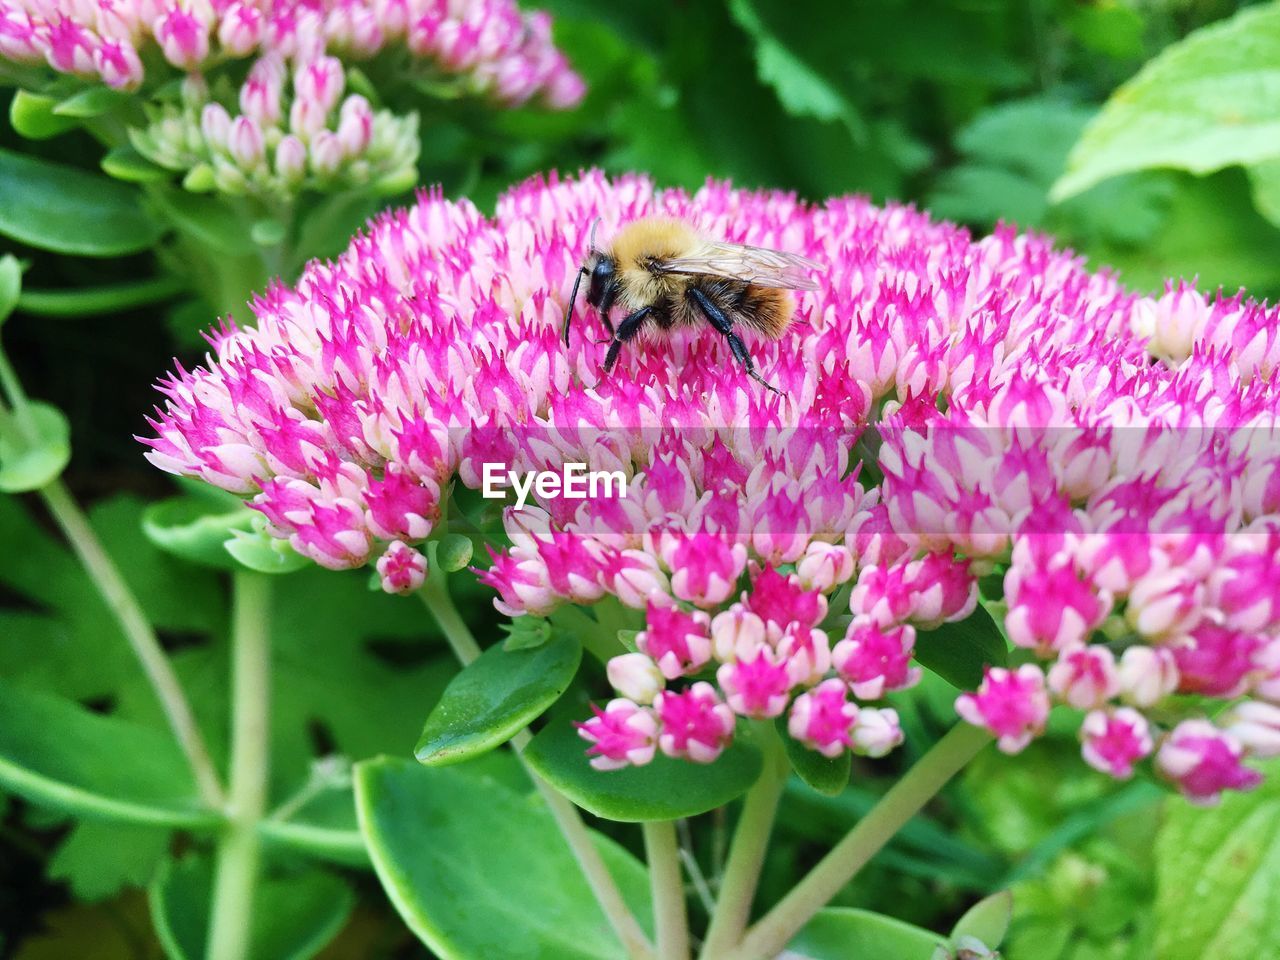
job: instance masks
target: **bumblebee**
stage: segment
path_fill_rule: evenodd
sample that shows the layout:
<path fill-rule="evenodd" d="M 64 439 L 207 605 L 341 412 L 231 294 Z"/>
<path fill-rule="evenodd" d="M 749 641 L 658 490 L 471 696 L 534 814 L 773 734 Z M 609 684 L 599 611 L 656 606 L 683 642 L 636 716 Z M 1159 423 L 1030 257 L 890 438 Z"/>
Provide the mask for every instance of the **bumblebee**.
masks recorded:
<path fill-rule="evenodd" d="M 567 347 L 574 303 L 583 277 L 590 277 L 586 299 L 611 335 L 604 365 L 606 374 L 614 367 L 622 347 L 648 325 L 661 331 L 706 322 L 726 338 L 730 351 L 748 375 L 774 393 L 780 392 L 761 375 L 735 327 L 747 327 L 775 340 L 785 332 L 795 312 L 790 290 L 814 290 L 819 286 L 808 274 L 823 268 L 821 264 L 796 254 L 708 239 L 682 219 L 652 215 L 626 224 L 605 249 L 595 249 L 593 227 L 590 251 L 576 277 L 565 316 L 563 334 Z M 615 328 L 609 314 L 616 304 L 627 313 Z"/>

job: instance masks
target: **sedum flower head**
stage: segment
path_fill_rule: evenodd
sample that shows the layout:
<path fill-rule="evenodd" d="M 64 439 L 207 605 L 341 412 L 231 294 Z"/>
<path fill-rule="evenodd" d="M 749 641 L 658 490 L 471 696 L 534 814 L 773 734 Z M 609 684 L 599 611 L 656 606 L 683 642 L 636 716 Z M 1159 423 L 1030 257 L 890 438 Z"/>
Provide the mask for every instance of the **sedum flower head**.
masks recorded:
<path fill-rule="evenodd" d="M 52 3 L 47 0 L 0 0 L 0 57 L 12 62 L 18 83 L 37 89 L 46 83 L 48 70 L 94 84 L 143 93 L 147 121 L 129 129 L 132 146 L 157 165 L 185 174 L 188 187 L 231 194 L 290 195 L 304 188 L 331 191 L 372 184 L 385 192 L 400 192 L 413 184 L 418 141 L 416 114 L 397 116 L 350 89 L 354 78 L 370 96 L 369 80 L 389 90 L 408 81 L 416 93 L 478 96 L 505 108 L 535 101 L 556 109 L 575 106 L 586 89 L 551 40 L 548 15 L 521 12 L 512 0 L 103 0 L 99 2 Z"/>
<path fill-rule="evenodd" d="M 1220 730 L 1202 716 L 1206 697 L 1280 704 L 1280 531 L 1275 476 L 1280 345 L 1257 332 L 1277 328 L 1276 311 L 1238 297 L 1205 300 L 1189 354 L 1153 357 L 1145 317 L 1156 307 L 1039 238 L 1002 229 L 980 241 L 911 209 L 844 197 L 808 207 L 791 196 L 708 185 L 693 196 L 592 173 L 575 180 L 529 181 L 501 198 L 494 216 L 429 193 L 408 210 L 383 216 L 334 263 L 311 265 L 295 288 L 273 287 L 255 303 L 256 325 L 219 329 L 206 365 L 169 376 L 148 443 L 153 464 L 243 494 L 298 551 L 331 568 L 378 564 L 388 590 L 412 585 L 413 558 L 451 500 L 466 506 L 494 464 L 521 474 L 579 463 L 626 478 L 626 489 L 583 499 L 535 489 L 523 508 L 507 507 L 484 579 L 507 615 L 550 615 L 560 604 L 623 604 L 645 620 L 634 649 L 608 666 L 619 697 L 579 727 L 596 767 L 613 768 L 667 754 L 710 763 L 731 743 L 740 718 L 779 718 L 794 739 L 819 753 L 881 756 L 903 739 L 897 716 L 883 698 L 918 681 L 921 634 L 972 617 L 979 602 L 995 617 L 1013 649 L 956 708 L 1014 753 L 1041 734 L 1055 704 L 1080 710 L 1083 759 L 1120 778 L 1145 761 L 1200 802 L 1257 781 L 1247 761 L 1274 749 L 1275 718 L 1256 708 Z M 816 291 L 798 296 L 796 322 L 780 341 L 748 344 L 779 397 L 749 379 L 714 330 L 693 327 L 627 347 L 611 376 L 601 373 L 607 331 L 580 303 L 568 347 L 560 339 L 561 318 L 595 218 L 604 243 L 621 223 L 655 212 L 685 217 L 713 236 L 801 253 L 825 265 Z"/>

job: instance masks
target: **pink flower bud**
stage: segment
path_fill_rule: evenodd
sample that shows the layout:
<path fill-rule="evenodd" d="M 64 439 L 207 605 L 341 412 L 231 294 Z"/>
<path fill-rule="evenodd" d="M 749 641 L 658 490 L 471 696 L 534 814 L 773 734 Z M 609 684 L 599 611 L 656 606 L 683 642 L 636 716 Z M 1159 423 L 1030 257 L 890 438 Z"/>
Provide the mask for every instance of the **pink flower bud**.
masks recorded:
<path fill-rule="evenodd" d="M 294 90 L 295 100 L 308 102 L 323 115 L 327 115 L 337 104 L 342 96 L 344 85 L 344 75 L 341 62 L 333 57 L 326 56 L 296 68 L 294 76 Z"/>
<path fill-rule="evenodd" d="M 1076 709 L 1088 710 L 1102 706 L 1120 691 L 1120 679 L 1116 667 L 1114 655 L 1105 647 L 1094 645 L 1077 647 L 1062 652 L 1048 673 L 1048 687 L 1058 699 Z"/>
<path fill-rule="evenodd" d="M 255 62 L 239 92 L 239 101 L 241 113 L 255 120 L 263 129 L 277 126 L 282 115 L 282 97 L 284 78 L 284 67 L 274 54 L 265 54 Z"/>
<path fill-rule="evenodd" d="M 345 100 L 341 109 L 337 136 L 346 155 L 352 157 L 363 153 L 369 145 L 372 136 L 373 112 L 367 100 L 360 95 L 352 95 Z"/>
<path fill-rule="evenodd" d="M 669 585 L 666 575 L 662 571 L 657 558 L 645 551 L 630 549 L 613 554 L 606 562 L 605 580 L 624 605 L 633 609 L 645 609 L 652 600 L 659 597 L 667 597 Z"/>
<path fill-rule="evenodd" d="M 652 602 L 648 605 L 646 629 L 635 636 L 638 650 L 654 659 L 662 673 L 668 680 L 695 672 L 711 658 L 711 646 L 708 616 L 700 611 L 687 613 L 678 606 Z"/>
<path fill-rule="evenodd" d="M 851 733 L 852 749 L 860 755 L 875 758 L 883 757 L 903 742 L 903 736 L 897 712 L 889 708 L 869 708 L 865 707 L 860 710 Z"/>
<path fill-rule="evenodd" d="M 840 676 L 850 683 L 854 696 L 863 700 L 877 700 L 889 691 L 907 688 L 919 682 L 921 671 L 909 665 L 916 636 L 915 630 L 909 626 L 883 628 L 864 618 L 856 618 L 850 626 L 845 638 L 836 644 L 832 652 L 832 662 Z"/>
<path fill-rule="evenodd" d="M 665 532 L 661 536 L 657 550 L 670 573 L 672 591 L 677 598 L 702 606 L 715 606 L 725 601 L 731 594 L 746 564 L 747 554 L 745 546 L 740 543 L 730 543 L 717 535 L 702 532 L 691 534 Z"/>
<path fill-rule="evenodd" d="M 1118 669 L 1118 675 L 1121 697 L 1127 702 L 1139 707 L 1153 706 L 1171 694 L 1179 687 L 1180 677 L 1174 653 L 1170 649 L 1141 646 L 1131 646 L 1122 653 Z"/>
<path fill-rule="evenodd" d="M 730 609 L 718 614 L 711 622 L 710 630 L 715 658 L 724 663 L 731 663 L 740 658 L 752 656 L 766 643 L 766 628 L 763 620 L 740 604 L 734 604 Z"/>
<path fill-rule="evenodd" d="M 261 12 L 247 3 L 235 2 L 223 11 L 218 29 L 218 39 L 224 50 L 234 56 L 246 56 L 256 48 L 262 36 L 263 28 L 263 17 Z"/>
<path fill-rule="evenodd" d="M 307 148 L 296 136 L 286 134 L 277 145 L 274 154 L 275 171 L 285 182 L 291 184 L 299 182 L 304 177 L 307 158 Z"/>
<path fill-rule="evenodd" d="M 796 574 L 801 585 L 807 589 L 829 592 L 836 586 L 849 580 L 856 569 L 852 553 L 848 548 L 815 540 L 809 544 L 805 554 L 797 564 Z"/>
<path fill-rule="evenodd" d="M 788 733 L 798 742 L 828 757 L 836 757 L 852 746 L 851 730 L 860 713 L 859 707 L 848 700 L 848 686 L 840 679 L 829 679 L 807 692 L 800 694 L 793 703 L 788 720 Z"/>
<path fill-rule="evenodd" d="M 615 690 L 624 697 L 641 704 L 650 704 L 665 685 L 663 676 L 656 663 L 649 657 L 641 653 L 630 653 L 613 657 L 608 662 L 606 669 L 608 680 Z"/>
<path fill-rule="evenodd" d="M 103 41 L 94 52 L 94 64 L 104 83 L 113 89 L 128 90 L 136 89 L 143 81 L 144 68 L 133 45 L 126 41 Z"/>
<path fill-rule="evenodd" d="M 904 575 L 908 588 L 913 594 L 911 617 L 916 625 L 924 629 L 934 629 L 946 622 L 963 620 L 973 613 L 978 601 L 977 581 L 970 572 L 968 562 L 957 561 L 953 557 L 932 553 L 907 565 Z"/>
<path fill-rule="evenodd" d="M 593 745 L 586 751 L 593 768 L 603 771 L 617 770 L 629 766 L 641 766 L 650 762 L 655 754 L 657 723 L 652 712 L 628 700 L 619 698 L 609 702 L 603 711 L 593 705 L 594 718 L 575 724 L 581 737 Z"/>
<path fill-rule="evenodd" d="M 233 121 L 227 141 L 228 151 L 239 166 L 245 170 L 251 170 L 262 161 L 264 154 L 264 144 L 262 132 L 256 123 L 247 117 L 241 116 Z"/>
<path fill-rule="evenodd" d="M 232 123 L 230 115 L 222 105 L 217 103 L 207 103 L 201 113 L 201 133 L 210 150 L 219 151 L 227 149 Z"/>
<path fill-rule="evenodd" d="M 376 563 L 376 570 L 380 576 L 382 589 L 391 594 L 413 592 L 422 586 L 425 581 L 427 570 L 426 558 L 419 552 L 401 541 L 393 541 Z"/>
<path fill-rule="evenodd" d="M 311 169 L 317 176 L 324 177 L 333 176 L 341 166 L 344 158 L 342 147 L 336 135 L 326 129 L 322 129 L 311 138 L 309 154 Z"/>
<path fill-rule="evenodd" d="M 818 682 L 831 668 L 831 657 L 829 640 L 825 632 L 793 621 L 777 641 L 776 652 L 786 664 L 793 685 L 811 685 Z"/>
<path fill-rule="evenodd" d="M 1185 642 L 1174 647 L 1173 652 L 1181 678 L 1179 688 L 1182 692 L 1192 692 L 1227 698 L 1243 694 L 1260 673 L 1258 658 L 1266 646 L 1266 638 L 1260 635 L 1227 629 L 1210 622 L 1202 622 L 1188 637 Z"/>
<path fill-rule="evenodd" d="M 1230 710 L 1221 720 L 1228 734 L 1236 738 L 1249 755 L 1265 759 L 1280 756 L 1280 706 L 1258 701 L 1244 701 Z"/>
<path fill-rule="evenodd" d="M 209 25 L 198 11 L 189 11 L 175 5 L 156 20 L 153 26 L 153 32 L 165 57 L 172 65 L 181 69 L 191 70 L 197 68 L 209 55 Z"/>
<path fill-rule="evenodd" d="M 1133 708 L 1123 707 L 1113 711 L 1093 710 L 1084 718 L 1081 728 L 1083 758 L 1091 766 L 1118 779 L 1127 779 L 1132 775 L 1134 764 L 1152 753 L 1153 743 L 1147 719 Z"/>
<path fill-rule="evenodd" d="M 1040 558 L 1034 556 L 1020 544 L 1013 554 L 1013 563 L 1005 577 L 1005 596 L 1008 606 L 1005 623 L 1010 640 L 1018 646 L 1035 650 L 1043 656 L 1086 642 L 1093 629 L 1102 623 L 1111 607 L 1109 594 L 1096 591 L 1092 584 L 1082 579 L 1068 556 L 1061 554 Z"/>
<path fill-rule="evenodd" d="M 1203 806 L 1215 805 L 1225 790 L 1251 790 L 1263 780 L 1260 773 L 1244 766 L 1241 761 L 1244 754 L 1243 746 L 1235 737 L 1218 729 L 1206 720 L 1188 720 L 1182 722 L 1166 737 L 1157 754 L 1156 765 L 1160 773 L 1177 785 L 1189 802 Z"/>
<path fill-rule="evenodd" d="M 761 646 L 753 657 L 722 664 L 717 671 L 716 677 L 731 709 L 737 714 L 755 718 L 770 718 L 778 716 L 786 709 L 792 684 L 786 662 L 781 662 L 768 648 Z"/>
<path fill-rule="evenodd" d="M 1169 568 L 1158 573 L 1153 571 L 1139 578 L 1131 587 L 1126 612 L 1127 619 L 1138 633 L 1147 638 L 1156 638 L 1182 635 L 1194 627 L 1201 617 L 1204 592 L 1204 586 L 1181 568 Z"/>
<path fill-rule="evenodd" d="M 1045 689 L 1045 677 L 1037 666 L 1026 664 L 1013 671 L 997 667 L 987 668 L 984 679 L 976 693 L 960 695 L 955 704 L 957 713 L 968 723 L 987 729 L 998 738 L 998 747 L 1005 753 L 1018 753 L 1043 731 L 1050 709 L 1049 697 Z"/>
<path fill-rule="evenodd" d="M 815 589 L 805 589 L 795 574 L 781 575 L 772 567 L 766 567 L 754 577 L 749 591 L 743 593 L 742 600 L 747 609 L 759 616 L 768 627 L 770 636 L 776 639 L 792 622 L 807 627 L 816 626 L 825 616 L 827 609 L 827 599 Z"/>
<path fill-rule="evenodd" d="M 722 702 L 711 683 L 698 682 L 682 692 L 663 691 L 656 696 L 654 707 L 661 724 L 658 744 L 663 753 L 672 757 L 684 757 L 698 763 L 709 763 L 715 760 L 732 739 L 737 719 L 729 706 Z"/>

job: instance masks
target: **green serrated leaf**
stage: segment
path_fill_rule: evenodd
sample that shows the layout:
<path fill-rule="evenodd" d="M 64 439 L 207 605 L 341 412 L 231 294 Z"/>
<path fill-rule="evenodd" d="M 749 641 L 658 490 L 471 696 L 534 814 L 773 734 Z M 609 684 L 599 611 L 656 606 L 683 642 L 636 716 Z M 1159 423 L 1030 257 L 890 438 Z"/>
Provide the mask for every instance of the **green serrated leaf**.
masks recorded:
<path fill-rule="evenodd" d="M 30 402 L 27 408 L 36 435 L 34 440 L 22 435 L 22 424 L 15 422 L 13 428 L 0 433 L 0 491 L 7 493 L 20 493 L 40 489 L 56 479 L 66 467 L 71 455 L 69 424 L 61 411 L 51 405 L 39 402 Z"/>
<path fill-rule="evenodd" d="M 1265 4 L 1246 9 L 1228 20 L 1204 27 L 1165 49 L 1114 94 L 1071 152 L 1066 172 L 1053 187 L 1052 196 L 1060 200 L 1116 174 L 1160 167 L 1173 167 L 1202 175 L 1235 164 L 1248 165 L 1280 157 L 1280 99 L 1275 95 L 1280 64 L 1280 6 Z"/>
<path fill-rule="evenodd" d="M 0 326 L 6 321 L 17 305 L 20 297 L 22 284 L 22 265 L 11 253 L 0 256 Z"/>
<path fill-rule="evenodd" d="M 537 774 L 589 812 L 606 819 L 628 822 L 676 819 L 693 816 L 724 805 L 743 794 L 758 778 L 762 769 L 761 752 L 740 733 L 733 745 L 711 764 L 702 765 L 658 754 L 648 765 L 603 772 L 590 766 L 586 744 L 566 718 L 558 717 L 532 739 L 523 756 Z"/>
<path fill-rule="evenodd" d="M 170 830 L 147 825 L 82 821 L 76 824 L 68 836 L 60 845 L 48 865 L 49 878 L 67 881 L 77 899 L 89 902 L 98 901 L 113 896 L 126 887 L 145 887 L 152 879 L 158 866 L 167 855 L 172 836 Z"/>
<path fill-rule="evenodd" d="M 1280 825 L 1280 770 L 1272 763 L 1268 780 L 1249 794 L 1228 793 L 1215 809 L 1196 808 L 1181 800 L 1171 801 L 1156 841 L 1156 960 L 1272 960 L 1280 939 Z"/>
<path fill-rule="evenodd" d="M 76 815 L 135 823 L 206 828 L 218 822 L 218 814 L 200 808 L 185 760 L 175 742 L 163 732 L 85 710 L 71 701 L 34 692 L 0 680 L 0 786 L 31 801 Z"/>
<path fill-rule="evenodd" d="M 340 931 L 355 904 L 351 889 L 342 879 L 318 869 L 260 880 L 253 902 L 248 960 L 310 960 Z M 212 866 L 206 858 L 191 856 L 167 863 L 149 890 L 153 922 L 168 960 L 204 960 L 207 954 L 210 901 L 213 887 Z"/>
<path fill-rule="evenodd" d="M 1005 890 L 990 895 L 976 903 L 965 912 L 952 929 L 951 936 L 953 940 L 963 937 L 971 937 L 979 941 L 987 947 L 993 949 L 1002 943 L 1008 931 L 1012 919 L 1014 902 L 1012 892 Z"/>
<path fill-rule="evenodd" d="M 37 140 L 48 139 L 80 126 L 77 120 L 55 114 L 54 109 L 58 103 L 57 98 L 20 89 L 14 95 L 10 105 L 10 121 L 14 130 L 26 139 Z"/>
<path fill-rule="evenodd" d="M 153 163 L 130 145 L 122 145 L 114 148 L 105 155 L 100 164 L 105 173 L 119 180 L 136 183 L 150 183 L 169 179 L 173 176 L 171 172 Z"/>
<path fill-rule="evenodd" d="M 945 942 L 945 938 L 924 929 L 894 918 L 860 909 L 837 907 L 820 910 L 788 945 L 788 950 L 811 960 L 854 960 L 926 960 L 939 943 Z"/>
<path fill-rule="evenodd" d="M 624 953 L 541 800 L 523 797 L 488 779 L 469 776 L 462 768 L 425 768 L 399 759 L 381 758 L 356 765 L 356 801 L 360 821 L 379 880 L 407 925 L 437 956 L 455 958 L 511 957 L 516 944 L 522 960 L 615 960 Z M 652 914 L 645 869 L 629 854 L 604 837 L 592 835 L 627 904 L 646 927 Z"/>
<path fill-rule="evenodd" d="M 143 515 L 142 528 L 148 539 L 158 547 L 184 560 L 221 569 L 238 569 L 240 565 L 224 545 L 233 532 L 247 532 L 255 514 L 242 504 L 230 510 L 212 505 L 208 501 L 187 495 L 170 498 L 149 506 Z"/>
<path fill-rule="evenodd" d="M 551 623 L 544 618 L 525 614 L 500 627 L 508 634 L 502 644 L 503 650 L 512 651 L 533 649 L 545 645 L 551 638 L 554 632 Z"/>
<path fill-rule="evenodd" d="M 53 109 L 53 113 L 58 116 L 80 119 L 89 119 L 111 112 L 130 100 L 133 94 L 103 86 L 94 86 L 83 90 L 59 102 Z"/>
<path fill-rule="evenodd" d="M 0 149 L 0 233 L 32 246 L 60 253 L 96 257 L 113 257 L 149 248 L 160 238 L 160 227 L 143 211 L 140 196 L 133 187 L 101 175 L 40 159 L 32 158 Z"/>
<path fill-rule="evenodd" d="M 795 741 L 789 734 L 785 717 L 780 717 L 776 722 L 777 729 L 785 749 L 786 755 L 794 771 L 801 780 L 820 793 L 829 796 L 837 796 L 848 786 L 852 767 L 852 756 L 847 750 L 834 758 L 829 758 Z"/>
<path fill-rule="evenodd" d="M 1007 644 L 998 626 L 984 607 L 980 604 L 967 619 L 956 623 L 947 623 L 934 630 L 920 631 L 917 635 L 914 654 L 916 660 L 960 689 L 971 690 L 980 685 L 985 666 L 1004 666 L 1007 661 Z"/>
<path fill-rule="evenodd" d="M 567 689 L 578 669 L 582 653 L 581 643 L 574 637 L 561 633 L 542 645 L 525 650 L 508 650 L 501 644 L 490 648 L 453 678 L 428 718 L 414 752 L 419 762 L 431 765 L 454 764 L 501 745 L 548 709 Z"/>

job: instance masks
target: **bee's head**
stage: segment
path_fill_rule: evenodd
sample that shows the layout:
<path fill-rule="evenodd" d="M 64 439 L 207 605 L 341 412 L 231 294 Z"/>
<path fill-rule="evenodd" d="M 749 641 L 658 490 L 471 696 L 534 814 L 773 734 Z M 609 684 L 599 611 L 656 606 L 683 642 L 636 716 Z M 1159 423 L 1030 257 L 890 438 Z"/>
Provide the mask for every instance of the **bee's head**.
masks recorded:
<path fill-rule="evenodd" d="M 584 265 L 584 270 L 589 277 L 589 285 L 587 295 L 587 302 L 594 307 L 600 307 L 604 299 L 606 291 L 613 285 L 616 273 L 616 261 L 610 256 L 599 251 L 593 251 Z"/>

